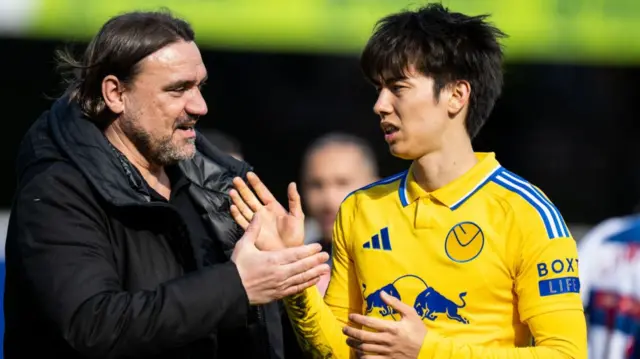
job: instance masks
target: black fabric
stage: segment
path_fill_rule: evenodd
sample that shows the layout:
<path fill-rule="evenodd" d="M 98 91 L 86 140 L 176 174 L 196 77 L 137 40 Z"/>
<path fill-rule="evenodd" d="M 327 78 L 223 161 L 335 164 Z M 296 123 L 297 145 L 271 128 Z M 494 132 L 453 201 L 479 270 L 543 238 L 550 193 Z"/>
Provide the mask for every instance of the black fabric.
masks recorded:
<path fill-rule="evenodd" d="M 138 172 L 108 142 L 97 127 L 82 117 L 79 108 L 64 98 L 58 101 L 34 123 L 21 144 L 18 159 L 18 188 L 12 209 L 6 245 L 5 320 L 5 358 L 47 357 L 68 358 L 282 358 L 281 324 L 266 320 L 277 306 L 271 305 L 250 308 L 236 268 L 229 257 L 242 232 L 229 215 L 231 178 L 244 175 L 251 167 L 224 154 L 198 136 L 196 157 L 173 168 L 179 176 L 174 197 L 169 201 L 156 201 Z M 223 346 L 232 339 L 238 346 L 232 354 Z"/>

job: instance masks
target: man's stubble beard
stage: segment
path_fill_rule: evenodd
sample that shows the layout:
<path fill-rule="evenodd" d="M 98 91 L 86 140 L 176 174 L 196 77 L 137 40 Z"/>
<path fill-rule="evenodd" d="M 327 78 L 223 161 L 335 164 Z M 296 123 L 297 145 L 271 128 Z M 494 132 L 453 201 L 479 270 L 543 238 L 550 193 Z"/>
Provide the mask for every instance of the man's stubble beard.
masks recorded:
<path fill-rule="evenodd" d="M 186 145 L 182 147 L 175 145 L 172 141 L 172 134 L 161 138 L 154 138 L 152 134 L 146 131 L 138 125 L 135 119 L 123 117 L 121 127 L 123 132 L 136 148 L 145 158 L 150 163 L 160 166 L 168 166 L 173 165 L 181 161 L 191 159 L 195 154 L 195 148 L 189 151 L 184 148 Z M 195 146 L 195 140 L 190 140 L 189 146 Z"/>

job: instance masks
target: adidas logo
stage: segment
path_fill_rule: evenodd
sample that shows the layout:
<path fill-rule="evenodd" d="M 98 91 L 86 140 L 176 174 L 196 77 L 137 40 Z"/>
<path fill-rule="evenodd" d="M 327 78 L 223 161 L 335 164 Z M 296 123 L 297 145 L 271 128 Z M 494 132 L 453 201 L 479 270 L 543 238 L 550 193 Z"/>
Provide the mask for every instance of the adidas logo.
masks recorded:
<path fill-rule="evenodd" d="M 372 236 L 370 241 L 363 244 L 363 249 L 383 250 L 390 251 L 392 250 L 390 240 L 389 234 L 388 227 L 383 227 L 379 233 Z"/>

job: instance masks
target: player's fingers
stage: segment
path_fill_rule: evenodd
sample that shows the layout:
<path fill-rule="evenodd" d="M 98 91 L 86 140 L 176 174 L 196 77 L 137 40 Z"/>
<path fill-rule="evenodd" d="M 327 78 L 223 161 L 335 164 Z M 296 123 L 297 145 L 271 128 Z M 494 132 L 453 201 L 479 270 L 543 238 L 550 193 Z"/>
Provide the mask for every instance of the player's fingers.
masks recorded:
<path fill-rule="evenodd" d="M 288 192 L 289 206 L 289 210 L 293 216 L 303 219 L 304 217 L 304 213 L 302 208 L 301 199 L 299 194 L 297 190 L 297 186 L 295 182 L 289 183 Z"/>
<path fill-rule="evenodd" d="M 417 315 L 415 309 L 407 305 L 395 297 L 390 295 L 382 290 L 381 299 L 387 304 L 393 308 L 397 311 L 404 317 L 413 314 Z"/>
<path fill-rule="evenodd" d="M 346 342 L 348 346 L 354 349 L 358 355 L 358 358 L 366 357 L 366 355 L 375 355 L 379 354 L 383 355 L 387 355 L 391 354 L 391 350 L 388 346 L 376 344 L 366 343 L 352 338 L 348 338 Z"/>
<path fill-rule="evenodd" d="M 241 198 L 248 207 L 254 212 L 258 211 L 263 205 L 245 182 L 239 177 L 233 178 L 233 184 L 235 188 L 240 195 Z"/>
<path fill-rule="evenodd" d="M 232 189 L 229 193 L 233 204 L 237 209 L 242 216 L 249 222 L 252 220 L 254 215 L 256 211 L 252 210 L 247 204 L 241 197 L 237 190 Z"/>
<path fill-rule="evenodd" d="M 371 328 L 380 332 L 386 331 L 390 330 L 393 323 L 389 321 L 376 318 L 369 317 L 354 313 L 349 315 L 349 320 L 355 323 L 359 324 L 365 327 Z"/>
<path fill-rule="evenodd" d="M 371 344 L 382 345 L 387 345 L 388 341 L 383 333 L 373 332 L 355 328 L 348 326 L 343 327 L 343 332 L 347 337 L 351 339 L 355 342 L 359 342 Z"/>
<path fill-rule="evenodd" d="M 231 205 L 230 209 L 231 215 L 235 222 L 244 230 L 245 230 L 249 227 L 249 223 L 250 223 L 241 213 L 237 206 L 233 205 Z"/>
<path fill-rule="evenodd" d="M 267 205 L 274 202 L 277 202 L 277 200 L 266 186 L 254 172 L 247 172 L 247 179 L 251 187 L 254 190 L 261 202 Z"/>

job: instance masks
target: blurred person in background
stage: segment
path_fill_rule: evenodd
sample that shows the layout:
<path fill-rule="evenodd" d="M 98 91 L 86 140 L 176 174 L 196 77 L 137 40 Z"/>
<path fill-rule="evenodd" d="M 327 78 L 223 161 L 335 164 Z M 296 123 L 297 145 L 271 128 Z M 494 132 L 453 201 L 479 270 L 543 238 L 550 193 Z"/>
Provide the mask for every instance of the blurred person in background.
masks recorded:
<path fill-rule="evenodd" d="M 334 222 L 341 203 L 349 193 L 378 180 L 378 167 L 374 152 L 364 139 L 352 135 L 341 133 L 330 133 L 315 140 L 307 149 L 303 159 L 301 189 L 308 216 L 319 224 L 319 237 L 311 240 L 322 244 L 324 252 L 331 253 L 331 245 Z M 323 295 L 328 284 L 329 275 L 325 275 L 316 286 Z"/>
<path fill-rule="evenodd" d="M 321 243 L 324 252 L 331 253 L 331 246 L 333 225 L 341 203 L 349 193 L 370 183 L 375 182 L 378 178 L 378 167 L 374 152 L 366 141 L 359 137 L 345 133 L 333 132 L 322 136 L 313 141 L 307 148 L 303 157 L 301 180 L 301 189 L 309 217 L 305 226 L 307 243 Z M 296 340 L 295 333 L 288 320 L 284 320 L 283 325 L 287 358 L 304 358 L 304 354 Z M 315 287 L 324 295 L 331 275 L 327 274 L 322 277 Z M 317 224 L 317 231 L 310 230 L 311 224 Z M 288 318 L 285 311 L 282 318 Z"/>
<path fill-rule="evenodd" d="M 60 52 L 60 65 L 71 73 L 67 92 L 32 125 L 22 142 L 17 161 L 18 185 L 6 241 L 5 332 L 5 358 L 247 358 L 274 359 L 283 357 L 282 328 L 276 300 L 316 283 L 329 268 L 319 245 L 265 252 L 284 240 L 266 234 L 276 220 L 258 216 L 244 234 L 230 216 L 228 190 L 235 175 L 243 177 L 250 167 L 215 148 L 193 129 L 208 108 L 199 90 L 208 76 L 190 25 L 166 12 L 133 12 L 111 18 L 89 44 L 83 57 L 77 62 L 70 53 Z"/>
<path fill-rule="evenodd" d="M 212 129 L 206 129 L 199 132 L 209 142 L 215 146 L 219 149 L 240 161 L 244 161 L 244 158 L 242 150 L 242 146 L 239 140 L 227 133 Z"/>
<path fill-rule="evenodd" d="M 588 322 L 589 359 L 640 359 L 640 285 L 640 213 L 636 210 L 635 214 L 607 219 L 590 230 L 579 242 L 580 277 L 582 297 Z"/>
<path fill-rule="evenodd" d="M 313 287 L 284 299 L 289 317 L 305 351 L 317 357 L 414 358 L 586 359 L 586 324 L 579 291 L 577 247 L 559 211 L 540 189 L 500 165 L 493 153 L 475 153 L 472 142 L 488 118 L 503 86 L 501 31 L 486 21 L 488 15 L 472 16 L 451 12 L 436 2 L 414 11 L 403 11 L 380 19 L 361 56 L 361 68 L 379 93 L 374 109 L 392 155 L 412 162 L 409 169 L 357 191 L 342 202 L 333 231 L 333 257 L 331 279 L 324 300 Z M 276 201 L 257 176 L 251 173 L 246 176 L 255 194 L 241 178 L 234 179 L 232 216 L 245 229 L 256 212 L 267 209 L 283 221 L 298 221 L 298 230 L 305 225 L 294 183 L 289 186 L 289 213 Z M 284 245 L 294 246 L 303 243 L 291 241 L 295 229 L 282 227 L 280 233 Z"/>

